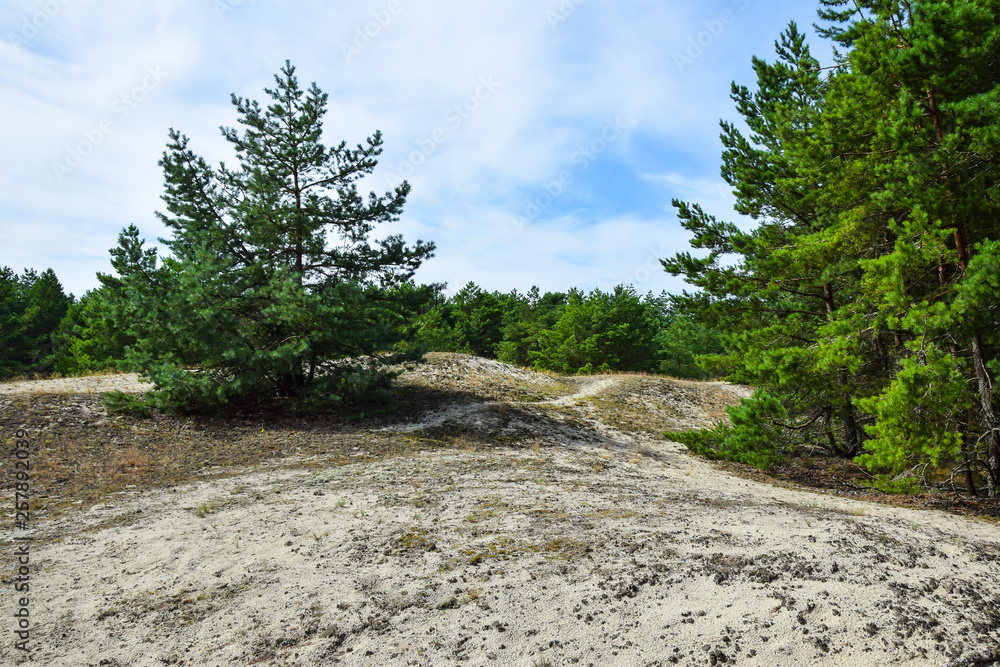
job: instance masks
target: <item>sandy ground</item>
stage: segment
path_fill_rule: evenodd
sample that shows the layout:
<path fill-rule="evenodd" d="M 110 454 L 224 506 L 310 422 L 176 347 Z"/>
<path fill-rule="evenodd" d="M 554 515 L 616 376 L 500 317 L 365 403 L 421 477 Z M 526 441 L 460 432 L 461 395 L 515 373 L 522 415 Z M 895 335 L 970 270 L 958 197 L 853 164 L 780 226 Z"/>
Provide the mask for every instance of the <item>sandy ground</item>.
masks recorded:
<path fill-rule="evenodd" d="M 41 380 L 21 380 L 0 383 L 0 395 L 11 394 L 25 394 L 59 392 L 74 393 L 95 393 L 115 391 L 120 391 L 134 393 L 142 392 L 152 387 L 134 374 L 111 374 L 94 376 Z"/>
<path fill-rule="evenodd" d="M 1000 525 L 932 511 L 911 510 L 780 488 L 734 477 L 646 430 L 609 426 L 609 396 L 633 380 L 620 376 L 561 381 L 455 355 L 417 375 L 433 382 L 486 374 L 503 383 L 554 389 L 552 394 L 516 405 L 524 413 L 548 418 L 505 424 L 506 402 L 487 399 L 449 406 L 391 430 L 419 433 L 446 429 L 518 435 L 492 451 L 414 451 L 407 456 L 324 469 L 233 470 L 227 478 L 116 496 L 108 502 L 38 524 L 31 587 L 33 665 L 667 665 L 987 665 L 985 654 L 1000 648 Z M 648 379 L 630 393 L 667 426 L 708 424 L 718 412 L 697 397 L 742 394 L 741 387 Z M 2 664 L 28 663 L 13 647 L 8 619 L 0 652 Z M 7 584 L 0 617 L 11 619 L 14 595 Z M 119 376 L 119 387 L 133 387 L 134 378 Z"/>

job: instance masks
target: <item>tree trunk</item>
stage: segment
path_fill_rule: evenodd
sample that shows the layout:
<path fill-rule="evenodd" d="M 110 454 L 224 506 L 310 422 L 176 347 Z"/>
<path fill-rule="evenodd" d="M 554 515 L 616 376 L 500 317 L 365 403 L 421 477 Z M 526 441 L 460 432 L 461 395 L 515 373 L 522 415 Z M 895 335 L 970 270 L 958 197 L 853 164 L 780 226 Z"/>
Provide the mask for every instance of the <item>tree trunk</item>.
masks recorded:
<path fill-rule="evenodd" d="M 974 330 L 971 339 L 972 362 L 975 372 L 983 425 L 986 430 L 987 456 L 988 473 L 987 480 L 990 497 L 996 497 L 1000 478 L 1000 444 L 997 437 L 997 421 L 992 404 L 992 383 L 986 366 L 981 334 L 978 330 Z M 956 225 L 955 232 L 956 248 L 962 275 L 966 274 L 969 259 L 964 230 L 961 225 Z"/>
<path fill-rule="evenodd" d="M 853 406 L 850 397 L 845 388 L 847 384 L 848 372 L 846 368 L 840 368 L 837 375 L 837 384 L 841 400 L 841 405 L 839 411 L 844 431 L 845 444 L 841 449 L 841 453 L 847 456 L 856 456 L 860 449 L 856 422 L 853 412 Z M 823 283 L 823 299 L 826 307 L 828 318 L 832 321 L 835 309 L 834 298 L 830 283 Z"/>
<path fill-rule="evenodd" d="M 841 418 L 845 431 L 845 454 L 852 457 L 856 456 L 860 451 L 857 425 L 853 411 L 853 405 L 849 402 L 845 402 L 841 408 Z"/>
<path fill-rule="evenodd" d="M 828 405 L 823 408 L 823 428 L 829 442 L 830 451 L 835 454 L 840 453 L 832 426 L 833 407 Z"/>
<path fill-rule="evenodd" d="M 992 404 L 992 383 L 986 366 L 981 334 L 978 330 L 974 330 L 971 337 L 972 364 L 975 371 L 983 425 L 986 430 L 987 456 L 988 475 L 987 480 L 990 497 L 996 497 L 1000 478 L 1000 444 L 997 437 L 997 421 Z M 964 227 L 960 222 L 955 224 L 954 235 L 959 265 L 962 275 L 966 276 L 969 260 L 968 248 Z"/>
<path fill-rule="evenodd" d="M 992 384 L 985 363 L 981 335 L 978 330 L 972 333 L 972 361 L 976 374 L 980 404 L 983 415 L 983 425 L 986 431 L 988 475 L 987 480 L 990 497 L 996 497 L 998 484 L 1000 484 L 1000 444 L 997 437 L 997 421 L 992 405 Z M 966 277 L 969 260 L 969 253 L 965 226 L 962 219 L 954 220 L 954 236 L 958 261 L 962 276 Z M 929 106 L 939 148 L 943 143 L 943 133 L 938 106 L 932 90 L 928 87 L 927 94 Z M 943 176 L 947 184 L 952 180 L 946 163 L 943 167 Z"/>
<path fill-rule="evenodd" d="M 882 333 L 875 333 L 873 337 L 874 343 L 879 359 L 883 371 L 888 374 L 890 370 L 891 366 L 888 353 L 882 340 Z"/>
<path fill-rule="evenodd" d="M 1000 444 L 997 437 L 997 421 L 992 405 L 992 385 L 985 365 L 980 332 L 974 332 L 972 341 L 973 363 L 976 371 L 980 402 L 983 413 L 983 422 L 986 429 L 987 455 L 989 496 L 997 497 L 998 484 L 1000 480 Z"/>
<path fill-rule="evenodd" d="M 964 476 L 965 484 L 967 493 L 972 497 L 977 497 L 973 475 L 971 460 L 969 456 L 967 443 L 963 441 L 961 449 L 965 471 Z"/>

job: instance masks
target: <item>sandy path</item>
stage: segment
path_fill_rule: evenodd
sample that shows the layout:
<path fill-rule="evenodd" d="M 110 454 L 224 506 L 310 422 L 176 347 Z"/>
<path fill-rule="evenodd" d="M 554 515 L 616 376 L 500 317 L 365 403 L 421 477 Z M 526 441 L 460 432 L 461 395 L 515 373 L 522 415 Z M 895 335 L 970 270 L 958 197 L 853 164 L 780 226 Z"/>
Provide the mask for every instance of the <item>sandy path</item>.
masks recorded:
<path fill-rule="evenodd" d="M 0 382 L 0 394 L 65 393 L 97 393 L 114 391 L 133 392 L 141 392 L 151 388 L 151 385 L 141 380 L 137 374 L 125 374 L 99 375 L 84 377 L 64 378 L 44 380 L 21 380 L 5 382 Z"/>
<path fill-rule="evenodd" d="M 583 429 L 574 439 L 565 426 L 537 434 L 540 448 L 520 446 L 483 452 L 439 451 L 318 471 L 237 472 L 230 478 L 141 494 L 123 494 L 108 504 L 41 526 L 41 534 L 62 538 L 40 548 L 32 588 L 37 636 L 35 662 L 47 665 L 373 665 L 886 665 L 940 665 L 1000 647 L 1000 530 L 997 525 L 936 512 L 901 509 L 771 486 L 733 477 L 686 453 L 679 444 L 604 428 L 605 438 Z M 524 409 L 572 414 L 578 404 L 615 388 L 620 378 L 581 381 L 575 394 Z M 492 428 L 493 411 L 473 403 L 439 421 L 429 416 L 420 427 Z M 6 642 L 0 646 L 0 661 L 21 662 Z"/>
<path fill-rule="evenodd" d="M 598 376 L 594 377 L 572 378 L 573 382 L 577 384 L 576 391 L 568 395 L 542 402 L 546 404 L 557 406 L 570 406 L 582 399 L 597 395 L 621 382 L 621 377 L 605 377 Z"/>

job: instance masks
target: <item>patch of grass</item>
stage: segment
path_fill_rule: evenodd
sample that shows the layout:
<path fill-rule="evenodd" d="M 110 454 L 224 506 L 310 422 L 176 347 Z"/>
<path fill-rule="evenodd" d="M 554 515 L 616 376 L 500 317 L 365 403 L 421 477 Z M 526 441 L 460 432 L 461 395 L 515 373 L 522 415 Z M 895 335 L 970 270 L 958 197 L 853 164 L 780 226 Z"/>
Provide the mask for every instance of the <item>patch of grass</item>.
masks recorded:
<path fill-rule="evenodd" d="M 33 446 L 33 511 L 42 521 L 101 502 L 109 503 L 115 493 L 134 488 L 146 491 L 159 487 L 175 486 L 195 478 L 208 479 L 232 474 L 233 469 L 291 459 L 286 465 L 297 467 L 327 467 L 362 463 L 349 455 L 357 448 L 368 453 L 367 461 L 408 454 L 416 449 L 433 452 L 448 445 L 402 434 L 372 432 L 371 425 L 345 426 L 335 415 L 300 417 L 277 414 L 232 415 L 223 417 L 190 417 L 166 415 L 153 409 L 148 417 L 139 416 L 142 410 L 107 411 L 99 394 L 40 393 L 36 395 L 26 394 L 0 395 L 0 413 L 11 423 L 26 424 Z M 4 432 L 0 447 L 13 447 L 13 431 Z"/>
<path fill-rule="evenodd" d="M 568 560 L 581 557 L 591 549 L 585 542 L 571 538 L 557 537 L 542 543 L 529 545 L 528 549 L 533 552 L 547 555 L 551 558 L 559 558 Z"/>
<path fill-rule="evenodd" d="M 491 542 L 478 549 L 474 548 L 468 548 L 460 551 L 467 558 L 467 562 L 473 566 L 487 559 L 508 560 L 522 556 L 526 550 L 524 547 L 511 538 L 501 537 Z"/>
<path fill-rule="evenodd" d="M 127 394 L 120 391 L 102 393 L 102 399 L 109 412 L 114 413 L 126 414 L 141 418 L 149 418 L 152 414 L 151 407 L 143 400 L 132 394 Z"/>
<path fill-rule="evenodd" d="M 127 449 L 117 453 L 113 465 L 117 468 L 130 468 L 135 469 L 141 472 L 146 469 L 150 460 L 148 456 L 142 453 L 135 447 L 130 447 Z"/>
<path fill-rule="evenodd" d="M 459 604 L 464 605 L 469 603 L 479 598 L 482 592 L 480 588 L 476 588 L 468 591 L 463 594 L 458 600 Z"/>

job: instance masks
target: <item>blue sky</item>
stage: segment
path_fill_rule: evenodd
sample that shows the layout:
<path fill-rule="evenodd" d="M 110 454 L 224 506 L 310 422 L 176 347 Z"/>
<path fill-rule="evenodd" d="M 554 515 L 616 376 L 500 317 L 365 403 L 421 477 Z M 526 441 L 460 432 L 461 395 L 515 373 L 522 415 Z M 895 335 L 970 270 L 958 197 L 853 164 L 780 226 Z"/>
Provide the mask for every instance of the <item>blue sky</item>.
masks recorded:
<path fill-rule="evenodd" d="M 234 161 L 218 128 L 237 124 L 229 93 L 260 100 L 287 58 L 304 86 L 314 81 L 331 96 L 325 125 L 327 143 L 357 144 L 379 128 L 386 144 L 379 166 L 362 188 L 382 191 L 406 177 L 413 188 L 402 218 L 382 231 L 437 243 L 437 253 L 416 275 L 423 282 L 447 282 L 451 293 L 470 280 L 489 290 L 593 288 L 631 282 L 642 292 L 679 291 L 684 284 L 664 273 L 656 260 L 687 248 L 687 238 L 670 205 L 672 197 L 699 202 L 711 213 L 731 219 L 732 196 L 720 176 L 719 118 L 736 119 L 728 89 L 731 81 L 752 85 L 751 55 L 773 59 L 773 42 L 790 19 L 811 32 L 816 5 L 809 0 L 632 0 L 507 0 L 500 2 L 393 0 L 277 3 L 264 0 L 6 0 L 0 10 L 0 265 L 54 269 L 67 290 L 79 295 L 98 284 L 94 273 L 110 271 L 108 252 L 123 227 L 135 223 L 151 243 L 166 233 L 153 214 L 161 209 L 162 174 L 157 164 L 172 126 L 190 137 L 193 150 L 213 163 Z M 813 39 L 814 55 L 827 61 L 830 47 Z"/>

